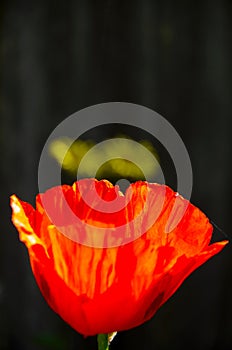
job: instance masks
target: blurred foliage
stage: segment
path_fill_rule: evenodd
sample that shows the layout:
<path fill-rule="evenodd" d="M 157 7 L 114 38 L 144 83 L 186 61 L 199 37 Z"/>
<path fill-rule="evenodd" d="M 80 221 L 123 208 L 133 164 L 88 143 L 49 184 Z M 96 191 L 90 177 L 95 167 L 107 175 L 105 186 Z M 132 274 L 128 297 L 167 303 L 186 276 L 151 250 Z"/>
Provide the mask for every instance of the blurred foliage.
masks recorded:
<path fill-rule="evenodd" d="M 66 348 L 67 346 L 66 342 L 63 337 L 59 336 L 58 334 L 42 333 L 33 338 L 35 346 L 36 345 L 39 345 L 43 347 L 43 349 L 56 350 L 61 350 Z"/>
<path fill-rule="evenodd" d="M 54 157 L 61 167 L 63 172 L 67 172 L 70 177 L 75 178 L 78 173 L 78 178 L 89 177 L 95 177 L 98 179 L 107 179 L 113 182 L 115 182 L 120 179 L 125 178 L 132 182 L 138 180 L 145 180 L 145 173 L 146 175 L 146 179 L 152 179 L 157 171 L 158 169 L 158 156 L 151 142 L 146 140 L 134 141 L 127 137 L 121 135 L 114 138 L 110 139 L 110 148 L 108 142 L 102 142 L 99 147 L 93 147 L 97 145 L 91 140 L 77 140 L 73 142 L 70 138 L 63 138 L 57 139 L 51 142 L 49 150 L 52 157 Z M 154 156 L 157 161 L 151 163 L 149 157 L 146 157 L 148 151 Z M 122 141 L 126 139 L 133 142 L 126 143 Z M 85 160 L 81 163 L 85 156 L 86 156 Z M 132 160 L 136 159 L 136 163 Z M 81 164 L 79 169 L 80 162 Z"/>

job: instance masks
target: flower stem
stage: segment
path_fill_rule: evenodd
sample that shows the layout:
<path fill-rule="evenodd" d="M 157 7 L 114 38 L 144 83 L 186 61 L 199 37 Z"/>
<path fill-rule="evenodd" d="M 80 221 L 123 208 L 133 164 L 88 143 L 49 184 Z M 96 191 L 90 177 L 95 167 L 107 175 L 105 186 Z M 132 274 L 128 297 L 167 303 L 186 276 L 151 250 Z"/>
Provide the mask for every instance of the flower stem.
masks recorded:
<path fill-rule="evenodd" d="M 109 341 L 108 334 L 98 334 L 97 338 L 98 344 L 98 350 L 109 350 Z"/>

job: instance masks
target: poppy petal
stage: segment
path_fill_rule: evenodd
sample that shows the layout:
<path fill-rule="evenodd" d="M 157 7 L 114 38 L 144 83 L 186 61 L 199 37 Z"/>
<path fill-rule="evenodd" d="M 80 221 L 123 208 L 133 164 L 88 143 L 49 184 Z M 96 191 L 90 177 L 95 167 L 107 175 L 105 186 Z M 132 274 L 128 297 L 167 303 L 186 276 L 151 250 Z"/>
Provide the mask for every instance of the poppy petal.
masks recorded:
<path fill-rule="evenodd" d="M 30 205 L 18 199 L 14 194 L 11 198 L 12 220 L 19 232 L 20 238 L 27 246 L 34 275 L 40 289 L 51 308 L 76 330 L 85 335 L 91 335 L 128 329 L 139 325 L 152 317 L 161 305 L 169 299 L 187 277 L 197 268 L 222 249 L 229 242 L 225 241 L 209 245 L 212 234 L 212 226 L 207 218 L 199 209 L 164 185 L 152 184 L 140 181 L 131 185 L 123 196 L 119 189 L 107 181 L 98 181 L 91 178 L 76 182 L 71 186 L 66 185 L 55 187 L 36 197 L 36 210 Z M 96 233 L 98 228 L 102 228 L 107 243 L 116 242 L 114 247 L 98 247 L 81 244 L 79 239 L 92 237 L 92 243 L 101 242 L 102 238 Z M 109 228 L 115 233 L 108 240 L 107 233 Z M 171 215 L 174 204 L 179 211 Z M 127 238 L 129 243 L 120 245 L 119 242 L 125 242 Z M 178 222 L 180 211 L 182 216 Z"/>

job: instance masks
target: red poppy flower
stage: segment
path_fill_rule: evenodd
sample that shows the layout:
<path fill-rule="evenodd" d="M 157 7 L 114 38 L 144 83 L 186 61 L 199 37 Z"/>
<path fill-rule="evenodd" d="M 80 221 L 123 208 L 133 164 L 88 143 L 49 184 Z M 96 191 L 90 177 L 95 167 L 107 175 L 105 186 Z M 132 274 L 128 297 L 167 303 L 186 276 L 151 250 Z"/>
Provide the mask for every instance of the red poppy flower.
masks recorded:
<path fill-rule="evenodd" d="M 212 227 L 207 218 L 201 211 L 166 186 L 141 182 L 131 184 L 124 197 L 117 187 L 105 180 L 100 181 L 88 179 L 76 182 L 71 186 L 64 185 L 52 188 L 43 194 L 38 195 L 36 201 L 36 210 L 29 204 L 18 199 L 14 194 L 11 198 L 11 204 L 13 211 L 12 220 L 19 232 L 20 238 L 27 246 L 34 275 L 41 292 L 52 309 L 77 331 L 85 335 L 92 335 L 130 329 L 150 319 L 161 305 L 174 293 L 184 280 L 197 268 L 222 249 L 226 245 L 227 241 L 210 244 L 212 233 Z M 166 225 L 175 202 L 186 209 L 182 218 L 168 233 Z M 104 236 L 104 247 L 96 247 L 93 234 L 103 242 L 99 228 L 106 232 L 111 229 L 111 247 L 107 247 L 108 241 Z M 92 246 L 83 244 L 85 237 L 93 239 Z M 113 202 L 112 210 L 101 210 L 105 203 L 110 206 Z M 122 241 L 129 237 L 126 244 L 119 245 Z M 72 211 L 68 212 L 67 202 Z M 97 201 L 96 191 L 99 197 Z M 177 217 L 175 212 L 173 218 Z"/>

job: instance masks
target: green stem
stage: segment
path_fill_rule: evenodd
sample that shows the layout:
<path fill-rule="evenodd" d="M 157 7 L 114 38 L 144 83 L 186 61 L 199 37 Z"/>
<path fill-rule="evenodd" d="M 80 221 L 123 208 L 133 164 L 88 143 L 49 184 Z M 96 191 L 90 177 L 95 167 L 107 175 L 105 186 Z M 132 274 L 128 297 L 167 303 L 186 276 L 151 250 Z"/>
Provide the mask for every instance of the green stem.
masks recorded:
<path fill-rule="evenodd" d="M 108 334 L 98 334 L 97 338 L 98 344 L 98 350 L 109 350 L 109 345 Z"/>

